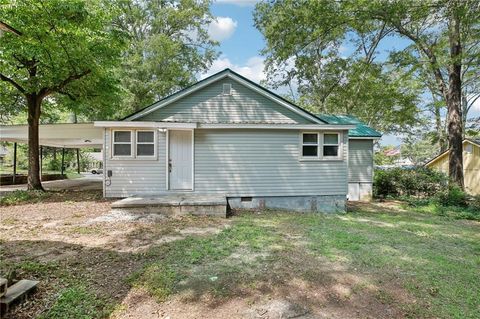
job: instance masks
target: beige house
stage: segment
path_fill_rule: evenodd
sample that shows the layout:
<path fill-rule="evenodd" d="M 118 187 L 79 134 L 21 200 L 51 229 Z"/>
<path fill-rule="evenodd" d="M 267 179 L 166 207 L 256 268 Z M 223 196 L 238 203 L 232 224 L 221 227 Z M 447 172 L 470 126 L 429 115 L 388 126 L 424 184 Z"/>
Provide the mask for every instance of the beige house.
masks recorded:
<path fill-rule="evenodd" d="M 465 139 L 463 142 L 463 159 L 465 188 L 468 193 L 475 195 L 480 195 L 480 139 Z M 431 160 L 424 166 L 443 172 L 448 175 L 448 165 L 449 151 L 447 150 Z"/>

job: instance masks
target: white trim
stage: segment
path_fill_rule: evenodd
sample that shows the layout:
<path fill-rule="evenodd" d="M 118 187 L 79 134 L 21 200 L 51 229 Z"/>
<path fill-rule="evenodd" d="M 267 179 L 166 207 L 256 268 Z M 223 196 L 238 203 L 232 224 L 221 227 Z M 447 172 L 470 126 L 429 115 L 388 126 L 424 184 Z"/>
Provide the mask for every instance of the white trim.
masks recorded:
<path fill-rule="evenodd" d="M 139 130 L 134 130 L 135 134 L 135 158 L 138 159 L 149 159 L 153 160 L 157 159 L 157 150 L 158 146 L 157 145 L 158 141 L 157 137 L 158 133 L 158 130 L 154 129 L 143 129 Z M 154 151 L 153 155 L 138 155 L 138 150 L 137 146 L 140 144 L 141 145 L 152 145 L 153 143 Z M 153 142 L 138 142 L 138 133 L 140 132 L 152 132 L 153 134 Z"/>
<path fill-rule="evenodd" d="M 281 105 L 307 119 L 314 122 L 314 123 L 325 124 L 322 120 L 298 108 L 287 102 L 282 100 L 270 93 L 237 76 L 229 71 L 222 71 L 203 82 L 198 83 L 189 88 L 185 89 L 177 94 L 177 95 L 162 101 L 157 102 L 144 110 L 131 116 L 126 118 L 125 121 L 131 121 L 148 114 L 178 100 L 211 84 L 226 77 L 232 79 L 264 96 L 280 105 Z"/>
<path fill-rule="evenodd" d="M 187 129 L 181 128 L 183 129 L 167 129 L 166 136 L 166 190 L 168 191 L 179 192 L 193 192 L 195 188 L 195 182 L 194 180 L 195 176 L 194 171 L 195 166 L 194 163 L 195 159 L 194 154 L 195 149 L 194 148 L 194 129 Z M 192 172 L 191 189 L 184 189 L 172 190 L 170 187 L 169 183 L 170 179 L 169 164 L 169 152 L 170 140 L 170 136 L 169 132 L 172 131 L 180 131 L 183 130 L 187 130 L 191 131 L 191 146 L 192 158 L 191 163 L 192 161 Z"/>
<path fill-rule="evenodd" d="M 302 131 L 304 132 L 300 132 L 300 150 L 299 154 L 300 156 L 300 160 L 304 160 L 306 161 L 313 160 L 317 160 L 321 159 L 320 146 L 320 141 L 321 135 L 318 131 L 314 132 L 306 131 Z M 317 147 L 317 152 L 316 156 L 304 156 L 303 153 L 303 147 L 305 146 L 313 146 Z M 305 134 L 316 135 L 317 139 L 316 144 L 305 144 L 303 138 Z"/>
<path fill-rule="evenodd" d="M 348 160 L 348 158 L 345 158 L 343 150 L 344 144 L 343 140 L 344 136 L 344 132 L 335 131 L 337 132 L 312 131 L 299 131 L 299 146 L 298 159 L 300 162 L 317 161 L 341 161 Z M 323 148 L 324 144 L 324 133 L 329 134 L 334 133 L 338 135 L 338 156 L 324 156 L 324 152 Z M 317 157 L 311 156 L 303 156 L 303 134 L 317 134 Z M 312 146 L 315 144 L 311 144 Z"/>
<path fill-rule="evenodd" d="M 321 133 L 322 138 L 321 142 L 322 152 L 322 158 L 325 159 L 338 160 L 342 159 L 341 148 L 342 148 L 343 140 L 343 135 L 339 132 L 330 132 L 326 133 Z M 337 155 L 335 156 L 328 156 L 324 154 L 324 147 L 327 146 L 337 146 Z M 325 144 L 325 134 L 336 134 L 337 136 L 337 144 Z"/>
<path fill-rule="evenodd" d="M 165 190 L 168 191 L 169 189 L 169 178 L 170 180 L 169 173 L 170 175 L 169 168 L 169 131 L 171 131 L 167 129 L 166 132 L 166 150 L 165 154 L 166 154 L 165 160 L 166 168 L 166 176 L 165 180 L 166 180 Z"/>
<path fill-rule="evenodd" d="M 192 129 L 197 127 L 197 123 L 190 123 L 168 122 L 147 122 L 139 121 L 135 122 L 115 121 L 98 121 L 94 122 L 94 127 L 126 128 L 169 128 L 188 129 Z"/>
<path fill-rule="evenodd" d="M 346 130 L 355 128 L 355 125 L 341 125 L 323 124 L 325 125 L 317 124 L 268 124 L 242 124 L 238 123 L 226 124 L 203 124 L 199 123 L 197 128 L 210 129 L 232 129 L 236 128 L 245 129 L 284 129 L 307 130 L 332 130 L 337 131 L 342 130 Z"/>
<path fill-rule="evenodd" d="M 113 159 L 132 159 L 135 157 L 134 154 L 134 131 L 132 130 L 118 129 L 112 129 L 111 132 L 111 141 L 110 145 L 111 147 L 110 158 Z M 125 145 L 130 144 L 130 155 L 115 155 L 114 152 L 115 147 L 114 149 L 115 144 L 120 144 Z M 129 132 L 130 134 L 130 141 L 129 143 L 125 142 L 115 142 L 115 132 Z"/>

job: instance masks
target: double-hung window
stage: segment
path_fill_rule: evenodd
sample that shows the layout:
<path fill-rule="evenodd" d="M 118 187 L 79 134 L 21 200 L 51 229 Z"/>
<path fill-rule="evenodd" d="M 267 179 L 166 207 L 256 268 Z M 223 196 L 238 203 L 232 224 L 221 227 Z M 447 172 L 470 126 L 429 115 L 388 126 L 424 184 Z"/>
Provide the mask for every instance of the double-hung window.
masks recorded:
<path fill-rule="evenodd" d="M 156 139 L 154 130 L 112 130 L 112 158 L 152 158 L 156 156 Z"/>
<path fill-rule="evenodd" d="M 315 160 L 328 159 L 340 159 L 340 133 L 331 133 L 309 132 L 303 132 L 301 135 L 301 158 L 307 160 L 311 159 Z"/>
<path fill-rule="evenodd" d="M 302 157 L 307 158 L 317 158 L 319 154 L 319 138 L 318 133 L 303 133 L 302 136 Z"/>
<path fill-rule="evenodd" d="M 112 155 L 115 157 L 131 157 L 132 155 L 132 131 L 113 131 L 113 150 Z"/>
<path fill-rule="evenodd" d="M 323 136 L 323 157 L 337 158 L 339 155 L 339 134 L 337 133 L 324 133 Z"/>
<path fill-rule="evenodd" d="M 154 131 L 137 131 L 136 134 L 136 156 L 139 157 L 151 157 L 155 156 L 155 144 Z"/>

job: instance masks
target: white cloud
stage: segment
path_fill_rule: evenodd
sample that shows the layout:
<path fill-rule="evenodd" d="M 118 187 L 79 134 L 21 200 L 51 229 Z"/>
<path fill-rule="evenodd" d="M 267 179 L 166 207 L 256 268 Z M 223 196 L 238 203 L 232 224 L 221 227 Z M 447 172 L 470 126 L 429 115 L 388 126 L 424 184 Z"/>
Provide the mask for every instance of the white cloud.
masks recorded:
<path fill-rule="evenodd" d="M 480 113 L 480 98 L 477 98 L 474 102 L 471 109 L 475 111 L 479 111 Z M 473 96 L 469 97 L 469 98 L 473 99 L 474 97 Z"/>
<path fill-rule="evenodd" d="M 209 34 L 212 39 L 220 42 L 232 36 L 236 29 L 238 22 L 229 17 L 216 17 L 216 19 L 209 24 L 208 31 Z"/>
<path fill-rule="evenodd" d="M 209 76 L 225 69 L 225 68 L 229 68 L 247 78 L 257 83 L 266 78 L 264 71 L 264 60 L 262 57 L 256 56 L 249 58 L 244 65 L 239 65 L 232 63 L 226 56 L 222 56 L 214 61 L 210 69 L 207 73 L 201 75 L 201 78 L 205 78 Z"/>
<path fill-rule="evenodd" d="M 261 0 L 216 0 L 217 3 L 230 4 L 241 6 L 252 6 L 259 2 Z"/>

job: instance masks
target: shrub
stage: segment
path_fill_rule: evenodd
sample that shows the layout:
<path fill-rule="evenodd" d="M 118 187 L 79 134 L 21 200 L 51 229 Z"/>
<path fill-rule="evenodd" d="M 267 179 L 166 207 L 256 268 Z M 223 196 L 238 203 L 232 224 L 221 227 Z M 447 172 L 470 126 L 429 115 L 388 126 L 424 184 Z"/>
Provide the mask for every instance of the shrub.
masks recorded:
<path fill-rule="evenodd" d="M 458 185 L 451 183 L 448 188 L 439 192 L 435 195 L 435 199 L 440 205 L 445 206 L 454 206 L 467 207 L 467 202 L 468 196 Z"/>
<path fill-rule="evenodd" d="M 413 169 L 408 170 L 397 168 L 386 170 L 378 170 L 375 172 L 374 185 L 374 195 L 377 197 L 385 197 L 389 196 L 393 197 L 406 196 L 427 197 L 432 196 L 438 192 L 447 189 L 448 177 L 442 173 L 423 167 Z"/>

